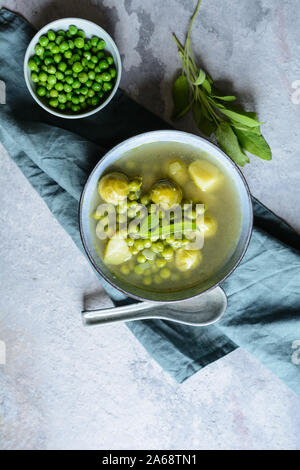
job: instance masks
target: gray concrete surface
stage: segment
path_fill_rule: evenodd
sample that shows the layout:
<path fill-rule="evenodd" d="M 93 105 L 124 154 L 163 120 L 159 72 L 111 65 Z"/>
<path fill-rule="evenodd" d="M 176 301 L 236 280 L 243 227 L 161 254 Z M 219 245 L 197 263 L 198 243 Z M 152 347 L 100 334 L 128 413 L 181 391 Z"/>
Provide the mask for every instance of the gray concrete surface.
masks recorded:
<path fill-rule="evenodd" d="M 11 160 L 2 147 L 0 157 L 1 245 L 0 341 L 6 342 L 6 365 L 0 365 L 0 448 L 39 449 L 85 448 L 154 449 L 300 449 L 300 399 L 248 353 L 238 350 L 206 368 L 181 385 L 176 384 L 147 354 L 124 325 L 117 325 L 85 330 L 81 325 L 79 314 L 84 293 L 98 291 L 101 303 L 109 303 L 89 265 Z M 298 0 L 243 0 L 235 1 L 204 0 L 193 33 L 194 49 L 204 65 L 227 92 L 235 91 L 246 108 L 257 110 L 261 120 L 268 121 L 263 130 L 274 152 L 273 162 L 264 162 L 254 157 L 244 172 L 254 195 L 300 231 L 299 136 L 300 107 L 295 87 L 300 79 L 298 34 L 300 23 Z M 0 5 L 21 13 L 38 28 L 60 16 L 81 16 L 98 22 L 114 36 L 122 54 L 124 68 L 122 86 L 134 99 L 168 120 L 171 110 L 170 84 L 180 66 L 170 32 L 175 31 L 182 38 L 195 2 L 188 0 L 89 0 L 40 1 L 5 0 Z M 189 118 L 177 122 L 178 128 L 198 132 Z"/>

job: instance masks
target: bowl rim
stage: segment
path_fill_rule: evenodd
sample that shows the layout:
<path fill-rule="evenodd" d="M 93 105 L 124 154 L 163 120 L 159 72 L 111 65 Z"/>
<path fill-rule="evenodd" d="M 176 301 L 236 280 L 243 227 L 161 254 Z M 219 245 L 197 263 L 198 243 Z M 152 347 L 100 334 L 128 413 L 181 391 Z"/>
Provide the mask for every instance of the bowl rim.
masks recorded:
<path fill-rule="evenodd" d="M 78 212 L 78 222 L 81 241 L 83 245 L 85 253 L 92 266 L 99 275 L 113 287 L 127 296 L 136 300 L 157 303 L 174 303 L 189 299 L 209 292 L 217 287 L 221 287 L 221 285 L 237 268 L 246 254 L 253 232 L 253 221 L 254 219 L 252 198 L 249 186 L 243 174 L 240 169 L 231 158 L 216 145 L 209 140 L 195 134 L 174 129 L 163 129 L 161 130 L 145 132 L 134 136 L 124 140 L 106 152 L 100 159 L 91 172 L 82 190 L 79 201 Z M 239 257 L 231 269 L 217 282 L 212 286 L 199 293 L 189 295 L 179 300 L 157 300 L 149 299 L 136 294 L 130 293 L 123 288 L 119 286 L 107 276 L 95 262 L 86 243 L 84 233 L 82 219 L 83 200 L 91 179 L 98 167 L 104 159 L 108 158 L 111 153 L 115 151 L 126 143 L 129 143 L 137 138 L 141 138 L 146 135 L 149 137 L 159 134 L 163 135 L 167 132 L 177 134 L 184 136 L 191 136 L 198 139 L 200 142 L 204 142 L 217 149 L 226 159 L 238 174 L 245 188 L 249 205 L 249 214 L 248 233 L 243 248 Z"/>
<path fill-rule="evenodd" d="M 109 33 L 103 28 L 96 23 L 79 17 L 64 17 L 52 21 L 41 28 L 33 37 L 27 47 L 24 58 L 23 68 L 26 85 L 31 95 L 38 104 L 46 111 L 58 117 L 69 119 L 78 119 L 87 117 L 92 115 L 104 108 L 112 100 L 118 89 L 120 83 L 122 72 L 122 65 L 120 53 L 115 42 Z M 85 22 L 83 23 L 91 24 L 96 27 L 109 38 L 110 43 L 117 57 L 117 74 L 114 86 L 106 100 L 97 107 L 85 113 L 71 115 L 60 113 L 51 109 L 44 104 L 35 93 L 27 74 L 28 70 L 29 51 L 32 45 L 36 45 L 40 36 L 47 30 L 63 21 L 70 21 L 75 24 L 79 20 Z"/>

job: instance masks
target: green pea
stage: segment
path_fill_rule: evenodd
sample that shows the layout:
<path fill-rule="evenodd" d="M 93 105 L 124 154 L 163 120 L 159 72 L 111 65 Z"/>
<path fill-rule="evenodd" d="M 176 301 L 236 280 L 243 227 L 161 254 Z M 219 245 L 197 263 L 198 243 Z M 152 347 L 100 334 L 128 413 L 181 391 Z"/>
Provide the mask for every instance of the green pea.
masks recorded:
<path fill-rule="evenodd" d="M 54 57 L 53 56 L 55 62 L 58 63 L 60 62 L 62 58 L 61 54 L 55 54 Z"/>
<path fill-rule="evenodd" d="M 36 63 L 33 59 L 29 59 L 28 64 L 29 69 L 33 71 L 34 72 L 38 72 L 39 69 Z"/>
<path fill-rule="evenodd" d="M 158 268 L 163 268 L 166 264 L 166 260 L 162 258 L 158 258 L 157 260 L 156 258 L 156 264 Z"/>
<path fill-rule="evenodd" d="M 46 37 L 48 36 L 42 35 L 39 40 L 40 45 L 45 48 L 45 46 L 46 48 L 49 42 L 49 39 Z"/>
<path fill-rule="evenodd" d="M 89 51 L 85 51 L 83 54 L 84 57 L 89 61 L 90 61 L 92 56 L 90 52 Z"/>
<path fill-rule="evenodd" d="M 49 65 L 47 68 L 47 72 L 50 74 L 55 74 L 56 72 L 56 67 L 53 65 Z"/>
<path fill-rule="evenodd" d="M 71 69 L 66 69 L 65 72 L 66 77 L 67 76 L 71 76 L 73 72 L 72 71 Z"/>
<path fill-rule="evenodd" d="M 63 89 L 63 84 L 60 82 L 59 82 L 55 84 L 55 89 L 58 91 L 62 91 Z"/>
<path fill-rule="evenodd" d="M 84 47 L 84 39 L 80 37 L 77 37 L 74 42 L 75 46 L 80 49 Z"/>
<path fill-rule="evenodd" d="M 73 50 L 75 47 L 74 41 L 69 39 L 68 42 L 69 49 Z"/>
<path fill-rule="evenodd" d="M 44 47 L 39 44 L 38 43 L 35 47 L 35 54 L 38 56 L 42 56 L 44 52 Z"/>
<path fill-rule="evenodd" d="M 75 89 L 80 88 L 81 84 L 79 80 L 75 80 L 72 85 L 73 89 Z"/>
<path fill-rule="evenodd" d="M 98 75 L 95 75 L 95 78 L 96 82 L 101 83 L 102 83 L 102 78 L 100 74 L 96 74 Z"/>
<path fill-rule="evenodd" d="M 41 58 L 36 55 L 34 55 L 33 58 L 34 62 L 38 65 L 36 66 L 40 66 L 42 63 L 42 62 Z M 46 52 L 44 55 L 46 56 Z M 51 56 L 51 53 L 50 54 Z"/>
<path fill-rule="evenodd" d="M 87 108 L 87 104 L 84 102 L 85 103 L 81 103 L 80 106 L 81 109 L 84 110 Z"/>
<path fill-rule="evenodd" d="M 91 70 L 88 72 L 88 77 L 90 80 L 94 80 L 95 78 L 95 72 Z"/>
<path fill-rule="evenodd" d="M 49 42 L 47 48 L 49 51 L 52 51 L 52 49 L 55 45 L 55 42 Z"/>
<path fill-rule="evenodd" d="M 101 75 L 101 77 L 102 81 L 107 82 L 109 82 L 111 79 L 111 75 L 107 72 L 103 72 Z"/>
<path fill-rule="evenodd" d="M 105 82 L 103 85 L 103 91 L 110 91 L 112 88 L 113 87 L 111 83 Z"/>
<path fill-rule="evenodd" d="M 90 69 L 94 69 L 95 68 L 95 64 L 91 61 L 90 60 L 87 64 L 88 68 Z"/>
<path fill-rule="evenodd" d="M 52 54 L 58 54 L 60 51 L 60 49 L 58 45 L 57 47 L 56 43 L 52 48 L 51 50 Z"/>
<path fill-rule="evenodd" d="M 89 51 L 91 47 L 91 45 L 89 41 L 87 41 L 84 46 L 84 50 L 87 51 Z"/>
<path fill-rule="evenodd" d="M 73 95 L 72 98 L 72 100 L 71 100 L 73 104 L 79 104 L 79 100 L 77 96 Z"/>
<path fill-rule="evenodd" d="M 56 45 L 59 46 L 60 46 L 60 45 L 64 40 L 65 39 L 61 36 L 57 36 L 57 37 L 55 41 Z"/>
<path fill-rule="evenodd" d="M 64 81 L 65 77 L 63 73 L 59 71 L 56 73 L 56 75 L 57 79 L 61 81 Z"/>
<path fill-rule="evenodd" d="M 114 61 L 112 56 L 108 56 L 106 59 L 109 65 L 111 65 L 115 62 Z"/>
<path fill-rule="evenodd" d="M 84 95 L 80 95 L 78 99 L 79 99 L 79 103 L 81 103 L 85 102 L 85 96 Z"/>
<path fill-rule="evenodd" d="M 85 32 L 82 30 L 78 30 L 77 35 L 81 37 L 81 38 L 85 38 Z"/>
<path fill-rule="evenodd" d="M 97 46 L 99 39 L 98 37 L 94 36 L 93 36 L 90 41 L 92 46 Z"/>
<path fill-rule="evenodd" d="M 152 244 L 152 250 L 156 253 L 160 253 L 164 250 L 164 246 L 162 242 L 157 242 Z"/>
<path fill-rule="evenodd" d="M 91 61 L 95 64 L 99 63 L 98 62 L 98 60 L 97 56 L 93 55 L 91 58 Z"/>
<path fill-rule="evenodd" d="M 149 204 L 150 202 L 150 197 L 147 195 L 143 195 L 140 200 L 141 202 L 141 204 L 145 205 L 145 206 Z"/>
<path fill-rule="evenodd" d="M 56 80 L 57 81 L 55 76 L 53 75 L 49 75 L 47 78 L 48 83 L 53 86 L 56 84 Z"/>
<path fill-rule="evenodd" d="M 39 81 L 44 82 L 46 82 L 48 78 L 48 76 L 45 72 L 41 72 L 38 77 L 39 79 Z"/>
<path fill-rule="evenodd" d="M 58 32 L 57 30 L 57 35 L 61 36 L 65 36 L 66 32 L 63 30 L 59 30 Z"/>
<path fill-rule="evenodd" d="M 91 87 L 93 83 L 92 80 L 88 80 L 86 83 L 86 85 L 89 89 Z"/>
<path fill-rule="evenodd" d="M 135 241 L 134 245 L 137 250 L 140 251 L 144 249 L 144 241 L 141 239 L 139 239 Z"/>
<path fill-rule="evenodd" d="M 72 36 L 77 34 L 78 30 L 76 26 L 74 25 L 70 25 L 68 31 Z"/>
<path fill-rule="evenodd" d="M 78 105 L 74 105 L 74 103 L 71 107 L 71 108 L 73 112 L 77 112 L 80 111 L 81 107 Z"/>
<path fill-rule="evenodd" d="M 101 59 L 105 57 L 105 53 L 103 51 L 99 51 L 98 53 L 97 51 L 97 55 L 98 59 Z"/>
<path fill-rule="evenodd" d="M 87 87 L 84 87 L 80 88 L 80 93 L 85 96 L 86 95 L 88 94 L 88 88 Z"/>
<path fill-rule="evenodd" d="M 72 76 L 67 76 L 66 79 L 66 83 L 70 85 L 71 84 L 75 81 L 74 80 Z"/>
<path fill-rule="evenodd" d="M 134 270 L 136 274 L 141 275 L 143 274 L 143 267 L 140 265 L 136 265 L 138 266 L 135 266 Z"/>
<path fill-rule="evenodd" d="M 44 63 L 46 66 L 50 65 L 54 63 L 54 61 L 51 56 L 51 58 L 49 57 L 47 57 L 46 59 L 45 57 Z"/>
<path fill-rule="evenodd" d="M 47 83 L 46 88 L 49 92 L 53 87 L 54 86 Z"/>
<path fill-rule="evenodd" d="M 58 91 L 54 89 L 53 88 L 50 92 L 50 97 L 55 98 L 59 97 L 58 96 Z"/>
<path fill-rule="evenodd" d="M 59 103 L 58 108 L 58 109 L 62 111 L 66 109 L 66 105 L 62 103 Z"/>
<path fill-rule="evenodd" d="M 65 94 L 61 93 L 58 95 L 58 101 L 61 103 L 66 103 L 67 99 L 67 96 Z"/>
<path fill-rule="evenodd" d="M 161 268 L 160 275 L 162 278 L 163 279 L 168 279 L 171 275 L 171 271 L 167 268 L 163 268 L 162 270 Z"/>
<path fill-rule="evenodd" d="M 63 52 L 68 51 L 69 47 L 69 45 L 67 41 L 63 41 L 62 43 L 61 41 L 60 47 L 60 51 Z"/>
<path fill-rule="evenodd" d="M 64 90 L 66 93 L 70 93 L 72 90 L 72 86 L 66 83 L 64 86 Z"/>
<path fill-rule="evenodd" d="M 106 62 L 108 61 L 104 59 L 99 62 L 99 66 L 101 70 L 107 69 L 109 66 L 108 62 Z"/>
<path fill-rule="evenodd" d="M 92 86 L 92 90 L 96 91 L 94 92 L 98 92 L 100 91 L 102 87 L 100 86 L 102 85 L 96 82 L 94 82 Z"/>
<path fill-rule="evenodd" d="M 80 73 L 83 69 L 83 67 L 81 63 L 79 62 L 75 62 L 72 67 L 72 70 L 76 73 Z"/>
<path fill-rule="evenodd" d="M 104 95 L 104 94 L 102 91 L 98 93 L 99 98 L 102 99 Z"/>
<path fill-rule="evenodd" d="M 165 247 L 161 254 L 162 254 L 163 257 L 167 260 L 169 260 L 173 258 L 174 252 L 172 248 L 173 247 L 168 246 L 166 247 Z"/>
<path fill-rule="evenodd" d="M 52 107 L 57 107 L 58 105 L 58 100 L 55 98 L 49 100 L 49 105 Z"/>
<path fill-rule="evenodd" d="M 67 101 L 66 106 L 67 109 L 71 109 L 72 104 L 71 101 Z"/>
<path fill-rule="evenodd" d="M 150 276 L 146 276 L 143 280 L 144 285 L 148 285 L 147 286 L 151 285 L 152 281 L 152 278 Z"/>
<path fill-rule="evenodd" d="M 120 268 L 120 272 L 125 275 L 128 275 L 130 273 L 130 269 L 128 265 L 122 265 Z"/>
<path fill-rule="evenodd" d="M 72 99 L 72 93 L 70 92 L 69 91 L 66 95 L 67 101 L 71 101 Z"/>
<path fill-rule="evenodd" d="M 36 74 L 38 73 L 32 72 L 31 75 L 31 79 L 34 83 L 38 83 L 40 80 L 39 75 Z"/>
<path fill-rule="evenodd" d="M 50 41 L 54 41 L 56 37 L 56 35 L 53 30 L 49 30 L 47 35 L 48 35 L 49 42 Z"/>
<path fill-rule="evenodd" d="M 146 262 L 146 258 L 143 254 L 139 254 L 137 257 L 137 262 L 142 264 Z"/>
<path fill-rule="evenodd" d="M 88 79 L 88 74 L 84 72 L 80 72 L 82 73 L 79 73 L 78 78 L 81 83 L 85 83 Z"/>
<path fill-rule="evenodd" d="M 40 86 L 37 90 L 37 94 L 40 96 L 45 96 L 46 92 L 46 88 L 42 86 Z"/>
<path fill-rule="evenodd" d="M 110 67 L 109 72 L 112 78 L 115 78 L 116 76 L 116 69 L 115 68 L 111 68 Z"/>
<path fill-rule="evenodd" d="M 62 72 L 65 72 L 67 68 L 67 64 L 64 62 L 60 62 L 58 65 L 58 70 Z"/>
<path fill-rule="evenodd" d="M 102 39 L 98 41 L 97 48 L 99 50 L 103 50 L 106 46 L 106 42 Z"/>
<path fill-rule="evenodd" d="M 89 98 L 93 98 L 95 95 L 95 93 L 93 89 L 90 89 L 88 92 L 88 96 Z"/>

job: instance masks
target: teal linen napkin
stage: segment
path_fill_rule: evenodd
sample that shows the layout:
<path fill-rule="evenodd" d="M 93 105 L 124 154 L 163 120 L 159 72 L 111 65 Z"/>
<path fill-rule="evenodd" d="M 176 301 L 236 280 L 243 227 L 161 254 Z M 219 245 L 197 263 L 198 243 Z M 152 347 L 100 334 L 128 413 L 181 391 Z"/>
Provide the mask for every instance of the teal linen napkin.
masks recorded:
<path fill-rule="evenodd" d="M 300 368 L 296 341 L 300 339 L 300 260 L 299 256 L 300 238 L 289 226 L 254 199 L 255 226 L 250 246 L 242 263 L 223 285 L 229 300 L 227 312 L 217 325 L 200 328 L 195 328 L 159 320 L 151 320 L 128 323 L 129 328 L 154 359 L 180 383 L 202 368 L 240 346 L 251 352 L 300 395 Z M 78 205 L 80 193 L 90 171 L 107 150 L 124 139 L 142 132 L 169 127 L 166 123 L 140 106 L 120 91 L 103 111 L 83 120 L 66 120 L 52 116 L 37 105 L 26 88 L 23 75 L 23 61 L 26 48 L 35 31 L 24 19 L 3 8 L 0 12 L 0 79 L 6 83 L 6 105 L 0 105 L 0 139 L 12 158 L 80 249 L 82 250 L 77 221 Z M 132 302 L 127 297 L 101 280 L 113 301 L 117 304 Z"/>

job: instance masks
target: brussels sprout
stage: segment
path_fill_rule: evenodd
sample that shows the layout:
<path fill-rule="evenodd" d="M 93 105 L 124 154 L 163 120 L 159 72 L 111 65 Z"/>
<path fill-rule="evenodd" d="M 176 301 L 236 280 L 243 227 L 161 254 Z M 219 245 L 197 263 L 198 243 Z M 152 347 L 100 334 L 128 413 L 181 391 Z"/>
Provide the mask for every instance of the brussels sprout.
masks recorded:
<path fill-rule="evenodd" d="M 170 178 L 172 178 L 177 184 L 182 185 L 187 181 L 188 175 L 186 167 L 184 163 L 180 160 L 173 160 L 168 163 L 167 170 L 167 172 Z"/>
<path fill-rule="evenodd" d="M 160 206 L 164 209 L 168 209 L 175 205 L 180 203 L 182 199 L 182 192 L 180 187 L 175 183 L 168 180 L 161 180 L 153 185 L 151 191 L 150 196 L 152 201 L 156 204 Z"/>
<path fill-rule="evenodd" d="M 113 172 L 108 174 L 101 178 L 98 184 L 98 190 L 99 194 L 104 201 L 112 204 L 117 205 L 122 201 L 126 199 L 129 192 L 129 182 L 127 176 L 121 173 L 117 172 Z"/>
<path fill-rule="evenodd" d="M 190 175 L 197 187 L 198 187 L 203 191 L 207 191 L 212 189 L 216 187 L 217 183 L 221 182 L 223 176 L 220 170 L 215 166 L 208 161 L 204 160 L 196 160 L 190 164 L 188 170 Z"/>
<path fill-rule="evenodd" d="M 216 232 L 218 227 L 216 219 L 215 219 L 209 215 L 204 215 L 204 221 L 199 225 L 199 229 L 204 232 L 204 237 L 206 238 L 214 236 Z"/>
<path fill-rule="evenodd" d="M 202 256 L 201 252 L 197 250 L 185 250 L 184 248 L 180 248 L 176 253 L 175 262 L 177 268 L 181 271 L 187 271 L 191 269 L 194 269 L 201 262 Z"/>
<path fill-rule="evenodd" d="M 125 240 L 118 234 L 117 234 L 107 242 L 104 255 L 104 261 L 106 264 L 117 265 L 124 263 L 130 259 L 132 255 L 128 246 Z"/>

